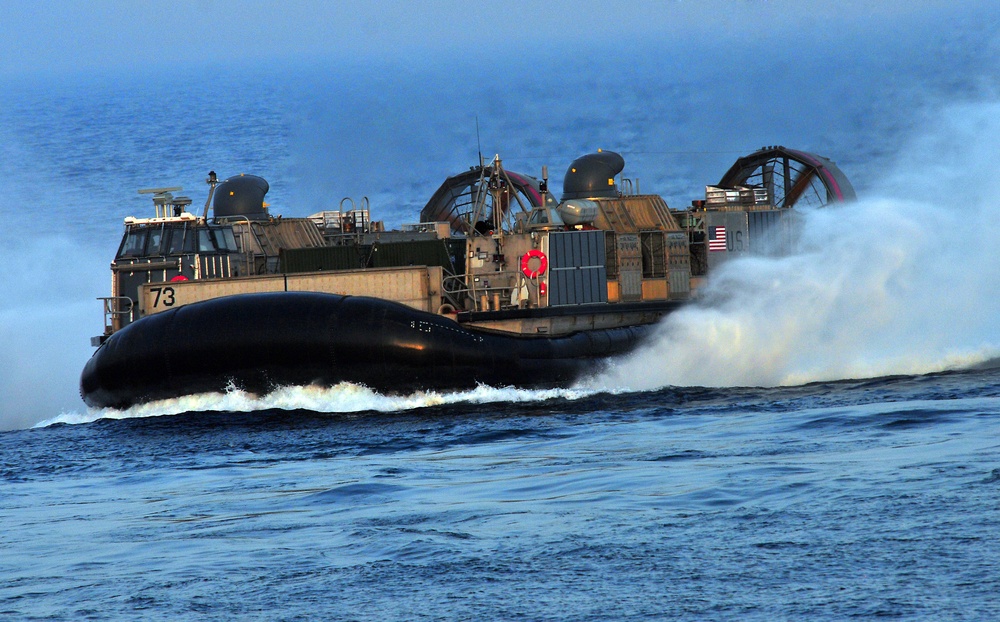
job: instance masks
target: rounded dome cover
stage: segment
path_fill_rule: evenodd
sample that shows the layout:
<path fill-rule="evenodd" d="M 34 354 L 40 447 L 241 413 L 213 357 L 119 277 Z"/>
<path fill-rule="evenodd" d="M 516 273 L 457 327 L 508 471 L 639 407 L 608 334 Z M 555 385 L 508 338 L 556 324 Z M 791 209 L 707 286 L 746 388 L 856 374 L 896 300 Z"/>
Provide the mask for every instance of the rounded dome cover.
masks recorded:
<path fill-rule="evenodd" d="M 269 216 L 264 206 L 264 197 L 270 188 L 267 181 L 260 177 L 252 175 L 241 175 L 226 179 L 219 184 L 214 192 L 213 207 L 215 218 L 223 218 L 240 216 L 253 220 L 267 219 Z"/>
<path fill-rule="evenodd" d="M 573 161 L 564 179 L 562 200 L 601 198 L 613 198 L 619 195 L 613 179 L 624 169 L 624 159 L 618 153 L 607 151 L 600 151 L 582 156 Z"/>

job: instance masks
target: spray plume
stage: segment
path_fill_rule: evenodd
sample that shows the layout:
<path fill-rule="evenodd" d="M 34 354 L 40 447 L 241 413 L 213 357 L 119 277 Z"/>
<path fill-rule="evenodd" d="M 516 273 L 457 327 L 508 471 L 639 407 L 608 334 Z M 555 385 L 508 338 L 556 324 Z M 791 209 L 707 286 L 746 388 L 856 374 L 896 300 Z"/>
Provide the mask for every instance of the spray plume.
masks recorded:
<path fill-rule="evenodd" d="M 1000 208 L 987 183 L 1000 156 L 1000 104 L 964 104 L 946 110 L 936 131 L 912 141 L 885 182 L 859 202 L 804 213 L 802 235 L 796 253 L 782 258 L 747 258 L 731 261 L 713 276 L 700 302 L 666 318 L 650 346 L 613 364 L 603 375 L 588 380 L 583 387 L 643 390 L 671 385 L 734 386 L 776 386 L 839 379 L 927 373 L 971 365 L 995 358 L 1000 350 L 1000 305 L 993 294 L 1000 289 L 1000 262 L 994 252 L 1000 239 Z"/>

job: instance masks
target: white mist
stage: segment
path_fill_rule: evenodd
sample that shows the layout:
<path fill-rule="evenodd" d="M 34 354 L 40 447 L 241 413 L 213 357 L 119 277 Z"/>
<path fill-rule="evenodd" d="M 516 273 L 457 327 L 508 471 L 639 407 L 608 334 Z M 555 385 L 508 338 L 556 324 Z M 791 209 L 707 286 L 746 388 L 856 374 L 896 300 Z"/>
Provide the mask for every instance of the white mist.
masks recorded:
<path fill-rule="evenodd" d="M 776 386 L 837 379 L 928 373 L 970 365 L 996 357 L 1000 351 L 1000 256 L 1000 198 L 992 189 L 1000 156 L 1000 103 L 956 105 L 942 113 L 934 129 L 911 143 L 902 153 L 894 173 L 859 202 L 804 213 L 803 235 L 794 255 L 778 259 L 748 258 L 730 262 L 712 276 L 703 301 L 666 318 L 650 346 L 617 362 L 606 374 L 583 383 L 588 387 L 650 389 L 665 386 Z"/>

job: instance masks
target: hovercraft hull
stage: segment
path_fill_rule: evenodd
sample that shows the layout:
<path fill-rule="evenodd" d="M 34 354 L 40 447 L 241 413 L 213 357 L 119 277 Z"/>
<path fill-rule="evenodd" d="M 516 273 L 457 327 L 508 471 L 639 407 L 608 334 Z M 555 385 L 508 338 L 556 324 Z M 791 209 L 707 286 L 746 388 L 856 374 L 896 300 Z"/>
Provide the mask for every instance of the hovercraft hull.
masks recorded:
<path fill-rule="evenodd" d="M 424 390 L 461 390 L 481 384 L 530 388 L 568 386 L 587 372 L 595 370 L 603 359 L 632 350 L 651 330 L 648 325 L 586 331 L 558 337 L 519 336 L 469 330 L 447 318 L 383 299 L 308 292 L 280 292 L 236 295 L 199 302 L 142 318 L 110 336 L 87 363 L 81 378 L 81 395 L 88 406 L 122 408 L 155 400 L 222 390 L 232 386 L 261 395 L 281 386 L 334 385 L 344 382 L 356 383 L 381 392 L 398 394 Z"/>

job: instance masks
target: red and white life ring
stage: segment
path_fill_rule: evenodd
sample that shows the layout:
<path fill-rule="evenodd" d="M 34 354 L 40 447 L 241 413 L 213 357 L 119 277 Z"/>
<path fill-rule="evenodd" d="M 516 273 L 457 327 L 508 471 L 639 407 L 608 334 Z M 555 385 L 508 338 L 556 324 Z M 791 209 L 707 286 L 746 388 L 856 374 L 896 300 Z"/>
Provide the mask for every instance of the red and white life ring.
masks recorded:
<path fill-rule="evenodd" d="M 530 279 L 534 279 L 546 272 L 548 265 L 548 261 L 546 256 L 541 250 L 533 249 L 526 253 L 521 257 L 520 268 L 523 274 Z M 537 257 L 539 264 L 537 270 L 532 270 L 530 266 L 530 260 Z"/>

